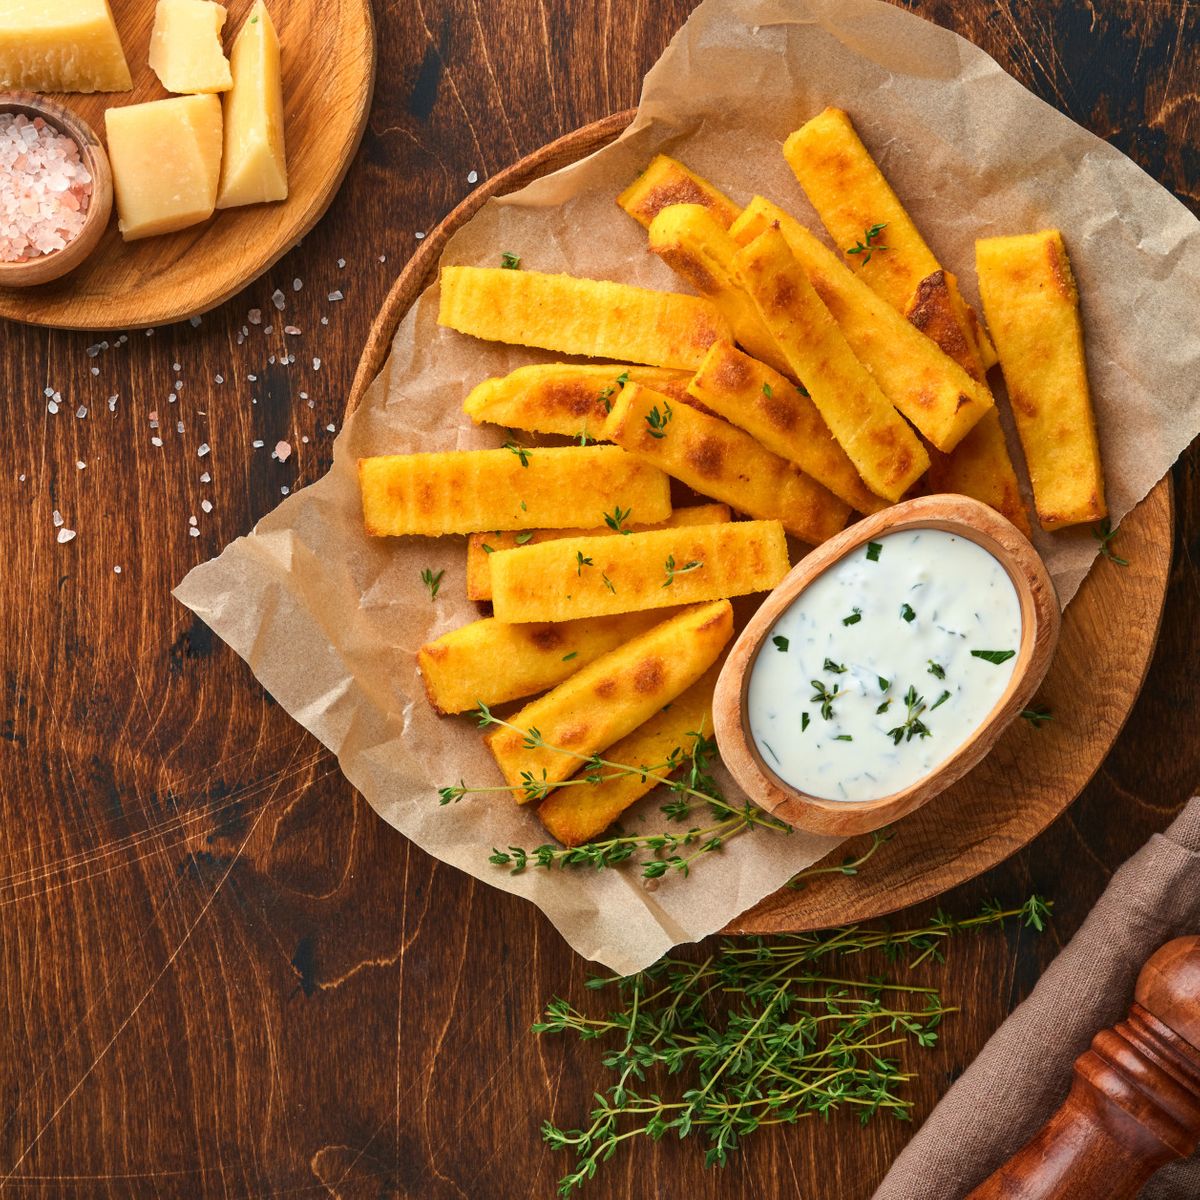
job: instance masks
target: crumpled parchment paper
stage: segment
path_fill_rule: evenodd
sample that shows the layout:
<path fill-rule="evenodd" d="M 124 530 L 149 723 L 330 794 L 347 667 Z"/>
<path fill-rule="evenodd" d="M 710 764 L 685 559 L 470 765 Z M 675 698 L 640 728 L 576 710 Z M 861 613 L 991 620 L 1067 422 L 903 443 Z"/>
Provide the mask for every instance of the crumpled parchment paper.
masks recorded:
<path fill-rule="evenodd" d="M 502 250 L 520 254 L 523 266 L 680 290 L 678 280 L 646 250 L 644 231 L 615 207 L 614 197 L 656 151 L 672 152 L 742 203 L 759 191 L 821 229 L 779 151 L 788 133 L 827 104 L 844 106 L 943 264 L 958 274 L 967 298 L 975 302 L 973 239 L 1052 226 L 1063 229 L 1082 295 L 1089 363 L 1114 524 L 1149 491 L 1200 428 L 1200 222 L 1130 160 L 1029 93 L 975 46 L 905 11 L 875 0 L 704 0 L 647 76 L 638 117 L 619 141 L 587 159 L 486 206 L 449 242 L 443 262 L 497 265 Z M 419 644 L 479 615 L 465 598 L 463 538 L 370 540 L 363 534 L 355 465 L 360 455 L 499 445 L 503 432 L 473 427 L 459 409 L 465 393 L 480 379 L 547 356 L 469 339 L 436 326 L 436 285 L 410 311 L 396 334 L 389 364 L 335 441 L 333 467 L 323 479 L 293 495 L 217 558 L 191 571 L 174 593 L 237 651 L 280 704 L 336 754 L 346 775 L 382 817 L 430 853 L 538 905 L 579 953 L 622 973 L 640 970 L 676 944 L 710 934 L 833 848 L 830 839 L 757 833 L 736 839 L 686 879 L 673 875 L 648 888 L 634 870 L 508 873 L 486 862 L 492 846 L 534 846 L 547 840 L 533 813 L 502 795 L 475 796 L 441 808 L 435 789 L 461 780 L 481 786 L 500 781 L 471 718 L 438 719 L 426 702 L 413 658 Z M 1038 540 L 1065 605 L 1092 564 L 1098 543 L 1085 528 Z M 446 572 L 434 603 L 418 577 L 425 567 Z"/>

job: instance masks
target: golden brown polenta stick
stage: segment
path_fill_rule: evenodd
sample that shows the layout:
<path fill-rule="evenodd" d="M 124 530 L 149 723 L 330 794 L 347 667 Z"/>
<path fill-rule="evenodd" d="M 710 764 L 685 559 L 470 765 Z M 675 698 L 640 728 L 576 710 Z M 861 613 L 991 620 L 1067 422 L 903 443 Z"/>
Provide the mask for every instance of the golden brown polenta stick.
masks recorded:
<path fill-rule="evenodd" d="M 511 622 L 567 620 L 572 618 L 658 608 L 770 590 L 785 577 L 789 568 L 785 534 L 779 521 L 749 521 L 635 533 L 627 536 L 554 541 L 495 553 L 492 557 L 493 610 L 498 619 Z"/>
<path fill-rule="evenodd" d="M 516 728 L 495 727 L 485 739 L 519 803 L 536 798 L 522 787 L 523 781 L 550 787 L 575 773 L 582 763 L 637 728 L 699 679 L 717 658 L 732 634 L 732 607 L 726 600 L 690 607 L 598 659 L 513 716 L 509 723 Z"/>
<path fill-rule="evenodd" d="M 934 449 L 930 450 L 931 466 L 925 479 L 931 492 L 944 492 L 965 495 L 989 505 L 1008 519 L 1028 536 L 1031 530 L 1015 471 L 1008 450 L 998 410 L 992 408 L 948 456 Z"/>
<path fill-rule="evenodd" d="M 726 502 L 739 511 L 759 519 L 778 519 L 789 533 L 815 546 L 844 528 L 850 511 L 847 504 L 788 461 L 771 452 L 743 430 L 687 405 L 671 405 L 667 397 L 632 383 L 617 397 L 603 435 L 646 464 L 655 466 L 704 495 Z"/>
<path fill-rule="evenodd" d="M 668 206 L 678 204 L 698 204 L 709 208 L 723 227 L 728 227 L 738 214 L 738 207 L 714 186 L 673 158 L 660 154 L 655 157 L 646 168 L 617 198 L 617 204 L 647 229 L 659 211 Z"/>
<path fill-rule="evenodd" d="M 1077 288 L 1060 231 L 1044 230 L 1033 234 L 982 239 L 976 243 L 977 269 L 984 309 L 994 337 L 1031 480 L 1039 523 L 1048 530 L 1099 520 L 1107 514 L 1099 446 L 1089 390 Z"/>
<path fill-rule="evenodd" d="M 421 647 L 417 657 L 430 705 L 441 714 L 459 713 L 475 708 L 478 703 L 495 705 L 548 690 L 594 660 L 663 620 L 662 612 L 642 612 L 555 623 L 505 624 L 488 617 L 454 630 Z"/>
<path fill-rule="evenodd" d="M 714 345 L 688 386 L 689 394 L 714 413 L 745 430 L 770 451 L 792 462 L 859 513 L 868 514 L 878 511 L 888 504 L 865 487 L 855 468 L 832 435 L 809 396 L 779 372 L 738 350 L 726 341 Z"/>
<path fill-rule="evenodd" d="M 886 302 L 799 222 L 769 201 L 757 196 L 731 227 L 730 240 L 745 245 L 771 226 L 777 227 L 820 298 L 832 314 L 856 357 L 868 368 L 886 397 L 934 446 L 949 453 L 993 404 L 992 394 Z"/>
<path fill-rule="evenodd" d="M 593 365 L 539 364 L 518 368 L 507 375 L 487 379 L 471 390 L 462 407 L 476 424 L 489 423 L 522 430 L 598 440 L 614 397 L 624 383 L 633 380 L 682 399 L 691 372 L 664 368 L 619 364 Z"/>
<path fill-rule="evenodd" d="M 823 419 L 873 493 L 894 502 L 927 470 L 929 458 L 917 437 L 854 354 L 841 331 L 777 229 L 767 229 L 737 254 L 740 276 L 795 375 L 804 384 Z"/>
<path fill-rule="evenodd" d="M 712 300 L 728 321 L 737 341 L 755 357 L 780 370 L 787 370 L 787 365 L 752 301 L 739 284 L 735 259 L 739 246 L 707 208 L 693 204 L 679 204 L 663 208 L 650 224 L 648 237 L 650 249 L 698 292 Z"/>
<path fill-rule="evenodd" d="M 599 835 L 637 800 L 658 786 L 677 760 L 688 761 L 696 746 L 696 737 L 710 737 L 712 730 L 711 704 L 720 664 L 714 664 L 701 678 L 661 711 L 609 748 L 604 755 L 610 762 L 647 769 L 650 775 L 624 774 L 603 767 L 599 784 L 573 783 L 553 791 L 538 807 L 538 816 L 552 836 L 568 847 L 579 845 Z"/>
<path fill-rule="evenodd" d="M 728 323 L 706 298 L 650 290 L 632 285 L 523 270 L 454 266 L 441 269 L 439 324 L 476 337 L 575 355 L 693 370 L 716 337 L 729 336 Z"/>
<path fill-rule="evenodd" d="M 358 460 L 366 533 L 377 536 L 420 534 L 430 536 L 494 529 L 603 526 L 605 513 L 619 503 L 651 521 L 665 520 L 671 513 L 667 476 L 613 446 L 530 448 L 513 446 L 505 449 L 382 456 Z"/>
<path fill-rule="evenodd" d="M 497 531 L 471 534 L 468 540 L 466 577 L 468 598 L 475 601 L 489 601 L 492 597 L 490 556 L 497 551 L 559 539 L 593 537 L 646 531 L 653 529 L 722 523 L 730 521 L 730 510 L 726 504 L 714 503 L 676 508 L 666 521 L 657 523 L 631 523 L 632 512 L 622 509 L 606 515 L 606 524 L 603 528 L 514 531 Z"/>
<path fill-rule="evenodd" d="M 984 378 L 975 337 L 976 324 L 965 318 L 965 306 L 952 277 L 947 277 L 855 130 L 849 116 L 841 109 L 827 108 L 792 134 L 784 144 L 784 155 L 835 244 L 861 278 L 899 312 L 935 339 L 948 355 L 961 363 L 973 378 Z"/>

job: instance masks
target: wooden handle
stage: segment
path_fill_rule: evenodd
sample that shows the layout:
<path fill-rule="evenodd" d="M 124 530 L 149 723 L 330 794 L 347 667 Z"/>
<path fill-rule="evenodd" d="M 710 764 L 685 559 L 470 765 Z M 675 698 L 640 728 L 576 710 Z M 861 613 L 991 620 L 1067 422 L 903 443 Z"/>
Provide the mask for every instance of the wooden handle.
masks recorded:
<path fill-rule="evenodd" d="M 1133 1200 L 1153 1173 L 1172 1159 L 1192 1154 L 1200 1140 L 1200 936 L 1176 939 L 1157 950 L 1141 971 L 1128 1017 L 1113 1028 L 1101 1031 L 1075 1063 L 1072 1087 L 1062 1106 L 1028 1144 L 968 1196 L 966 1200 Z"/>

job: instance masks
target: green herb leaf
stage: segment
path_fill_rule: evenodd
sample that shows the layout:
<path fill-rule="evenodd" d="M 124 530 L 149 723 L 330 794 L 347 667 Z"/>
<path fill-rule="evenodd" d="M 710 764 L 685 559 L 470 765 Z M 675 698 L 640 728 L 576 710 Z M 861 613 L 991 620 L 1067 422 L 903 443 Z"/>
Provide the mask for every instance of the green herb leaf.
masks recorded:
<path fill-rule="evenodd" d="M 809 714 L 806 710 L 801 712 L 801 730 L 802 732 L 806 731 L 810 723 L 810 718 Z"/>
<path fill-rule="evenodd" d="M 847 669 L 845 665 L 836 663 L 828 657 L 824 659 L 823 669 L 832 673 L 841 674 L 845 673 Z"/>
<path fill-rule="evenodd" d="M 872 225 L 865 230 L 864 237 L 858 240 L 854 246 L 848 249 L 846 253 L 852 255 L 863 255 L 861 261 L 864 266 L 869 262 L 874 252 L 889 250 L 889 247 L 878 243 L 882 233 L 888 223 L 884 222 Z"/>
<path fill-rule="evenodd" d="M 999 665 L 1016 656 L 1016 650 L 974 650 L 970 651 L 971 656 Z"/>
<path fill-rule="evenodd" d="M 939 697 L 931 707 L 929 711 L 932 711 L 939 707 L 952 696 L 949 690 L 944 690 Z"/>
<path fill-rule="evenodd" d="M 872 541 L 867 544 L 866 557 L 869 561 L 878 561 L 883 547 L 881 543 Z"/>
<path fill-rule="evenodd" d="M 593 559 L 584 555 L 581 551 L 577 551 L 577 577 L 581 576 L 582 570 L 584 566 L 594 566 Z"/>
<path fill-rule="evenodd" d="M 611 515 L 607 511 L 604 515 L 605 525 L 615 532 L 627 535 L 632 531 L 626 526 L 631 513 L 631 509 L 623 509 L 618 504 Z"/>
<path fill-rule="evenodd" d="M 503 448 L 508 450 L 515 454 L 519 459 L 522 467 L 529 467 L 530 449 L 513 441 L 509 441 L 504 444 Z"/>
<path fill-rule="evenodd" d="M 506 251 L 501 253 L 501 266 L 503 269 L 516 270 L 520 268 L 521 260 L 519 256 L 511 252 Z"/>
<path fill-rule="evenodd" d="M 836 735 L 832 740 L 850 742 L 854 741 L 852 735 L 844 734 L 840 735 Z"/>
<path fill-rule="evenodd" d="M 518 546 L 528 544 L 534 535 L 534 531 L 530 530 L 517 533 L 514 540 Z"/>
<path fill-rule="evenodd" d="M 916 617 L 916 613 L 907 602 L 901 605 L 900 614 L 904 621 L 910 623 L 914 621 Z"/>
<path fill-rule="evenodd" d="M 1020 717 L 1028 722 L 1037 729 L 1054 719 L 1052 713 L 1047 706 L 1037 705 L 1020 711 Z"/>
<path fill-rule="evenodd" d="M 665 437 L 666 426 L 670 423 L 673 415 L 671 407 L 665 400 L 663 407 L 664 411 L 660 413 L 657 404 L 646 414 L 645 419 L 651 436 L 657 439 Z"/>
<path fill-rule="evenodd" d="M 928 673 L 941 680 L 945 680 L 945 669 L 939 664 L 932 660 L 928 660 Z"/>
<path fill-rule="evenodd" d="M 1110 519 L 1106 518 L 1092 529 L 1092 534 L 1100 543 L 1100 554 L 1119 566 L 1129 566 L 1129 561 L 1114 552 L 1112 544 L 1116 536 L 1117 531 L 1112 528 Z"/>
<path fill-rule="evenodd" d="M 787 652 L 790 644 L 787 637 L 780 635 L 775 635 L 771 639 L 776 648 L 781 652 Z"/>
<path fill-rule="evenodd" d="M 444 569 L 440 570 L 434 574 L 431 569 L 427 568 L 420 573 L 420 579 L 429 591 L 431 600 L 435 599 L 440 588 L 441 581 L 445 573 Z"/>
<path fill-rule="evenodd" d="M 850 614 L 842 619 L 843 626 L 851 626 L 860 622 L 862 618 L 861 608 L 855 607 Z"/>

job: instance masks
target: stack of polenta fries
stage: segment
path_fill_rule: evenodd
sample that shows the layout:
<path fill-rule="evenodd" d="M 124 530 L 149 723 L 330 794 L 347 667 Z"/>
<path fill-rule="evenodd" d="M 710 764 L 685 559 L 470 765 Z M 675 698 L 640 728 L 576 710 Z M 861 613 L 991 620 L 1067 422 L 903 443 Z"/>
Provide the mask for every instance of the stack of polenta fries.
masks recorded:
<path fill-rule="evenodd" d="M 743 209 L 674 159 L 659 155 L 617 200 L 648 231 L 649 245 L 698 295 L 522 270 L 508 253 L 503 268 L 445 267 L 441 274 L 440 323 L 465 334 L 604 362 L 530 365 L 475 386 L 463 406 L 475 422 L 570 439 L 573 444 L 367 458 L 359 463 L 366 530 L 374 536 L 467 534 L 468 597 L 491 604 L 494 613 L 422 646 L 418 656 L 430 703 L 444 715 L 536 697 L 490 731 L 486 740 L 517 802 L 535 800 L 547 830 L 568 847 L 593 839 L 660 781 L 658 769 L 679 764 L 681 747 L 711 729 L 711 698 L 720 660 L 735 628 L 730 598 L 770 590 L 790 569 L 785 534 L 813 546 L 839 532 L 853 513 L 871 514 L 917 490 L 962 493 L 987 503 L 1028 533 L 1029 524 L 986 371 L 1001 363 L 1041 525 L 1048 531 L 1106 516 L 1097 437 L 1087 383 L 1077 293 L 1061 235 L 1053 230 L 977 242 L 977 267 L 988 331 L 930 250 L 842 110 L 827 109 L 788 137 L 782 151 L 840 254 L 772 202 L 757 196 Z M 694 503 L 672 507 L 671 479 L 698 495 Z M 641 768 L 604 775 L 590 768 L 604 752 L 606 762 Z"/>

